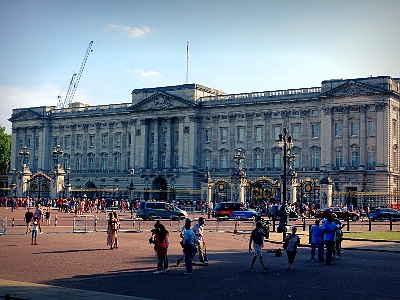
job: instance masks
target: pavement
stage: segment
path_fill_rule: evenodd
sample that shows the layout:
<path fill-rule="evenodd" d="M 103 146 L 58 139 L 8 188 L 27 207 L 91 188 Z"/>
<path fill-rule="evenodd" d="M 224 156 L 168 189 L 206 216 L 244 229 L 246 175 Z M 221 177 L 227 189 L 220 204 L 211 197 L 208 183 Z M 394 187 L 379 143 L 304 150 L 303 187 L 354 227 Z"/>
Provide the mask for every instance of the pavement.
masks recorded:
<path fill-rule="evenodd" d="M 398 282 L 400 278 L 398 263 L 400 251 L 400 231 L 398 241 L 378 241 L 345 239 L 342 244 L 344 254 L 343 259 L 336 262 L 335 276 L 344 286 L 351 281 L 354 287 L 358 286 L 357 290 L 350 295 L 322 285 L 323 294 L 318 291 L 318 285 L 302 291 L 315 280 L 316 275 L 322 283 L 328 267 L 320 263 L 312 263 L 308 261 L 309 256 L 308 231 L 299 231 L 302 241 L 295 263 L 296 276 L 287 272 L 285 258 L 275 258 L 273 251 L 281 247 L 282 233 L 271 232 L 269 241 L 265 243 L 263 252 L 265 264 L 270 268 L 269 274 L 260 281 L 256 274 L 246 272 L 252 253 L 247 253 L 250 223 L 246 228 L 244 222 L 236 234 L 231 227 L 214 229 L 210 222 L 205 234 L 211 260 L 209 266 L 194 266 L 193 276 L 183 276 L 184 267 L 176 267 L 174 263 L 180 255 L 179 236 L 172 224 L 170 228 L 170 247 L 169 251 L 170 271 L 165 275 L 152 275 L 156 261 L 151 247 L 148 243 L 149 232 L 145 230 L 138 232 L 132 231 L 120 232 L 120 249 L 110 250 L 105 246 L 106 236 L 104 232 L 94 232 L 82 234 L 72 232 L 72 227 L 63 222 L 70 222 L 71 218 L 70 214 L 58 214 L 59 225 L 43 226 L 44 234 L 38 236 L 38 246 L 30 246 L 30 235 L 25 233 L 25 228 L 20 221 L 25 211 L 22 209 L 12 212 L 8 209 L 0 209 L 0 217 L 8 215 L 8 224 L 14 216 L 16 225 L 7 228 L 7 234 L 0 236 L 0 299 L 80 299 L 202 299 L 206 296 L 210 299 L 247 299 L 257 298 L 280 299 L 284 298 L 299 299 L 326 299 L 324 295 L 335 292 L 340 299 L 352 299 L 357 296 L 366 299 L 398 299 Z M 271 295 L 271 286 L 275 286 L 277 281 L 288 287 L 295 287 L 298 292 L 291 292 L 286 289 L 275 289 Z M 372 295 L 368 290 L 372 281 L 376 287 Z M 260 295 L 260 290 L 265 285 L 266 293 Z M 257 261 L 255 268 L 260 268 Z"/>

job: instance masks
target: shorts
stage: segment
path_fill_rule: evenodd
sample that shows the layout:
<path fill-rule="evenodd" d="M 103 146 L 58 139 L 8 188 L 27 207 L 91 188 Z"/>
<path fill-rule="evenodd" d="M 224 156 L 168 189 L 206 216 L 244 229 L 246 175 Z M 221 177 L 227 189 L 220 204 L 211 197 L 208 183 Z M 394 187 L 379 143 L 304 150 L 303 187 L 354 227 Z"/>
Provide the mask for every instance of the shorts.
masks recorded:
<path fill-rule="evenodd" d="M 37 230 L 32 230 L 32 238 L 36 238 L 37 236 Z"/>
<path fill-rule="evenodd" d="M 262 251 L 261 253 L 262 246 L 259 245 L 255 243 L 253 244 L 254 252 L 254 256 L 261 257 L 262 257 Z"/>

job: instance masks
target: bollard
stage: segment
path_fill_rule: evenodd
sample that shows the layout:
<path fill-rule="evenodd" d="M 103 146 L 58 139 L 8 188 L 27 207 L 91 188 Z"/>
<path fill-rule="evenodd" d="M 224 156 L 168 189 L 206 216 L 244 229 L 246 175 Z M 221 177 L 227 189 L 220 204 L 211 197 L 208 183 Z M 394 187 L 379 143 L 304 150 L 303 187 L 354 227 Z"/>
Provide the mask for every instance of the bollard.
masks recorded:
<path fill-rule="evenodd" d="M 273 232 L 275 232 L 275 219 L 273 219 Z"/>
<path fill-rule="evenodd" d="M 236 235 L 237 231 L 237 223 L 235 220 L 234 225 L 234 232 Z"/>
<path fill-rule="evenodd" d="M 172 217 L 170 217 L 170 228 L 172 225 Z M 178 219 L 180 219 L 179 216 Z"/>
<path fill-rule="evenodd" d="M 389 220 L 390 227 L 389 230 L 392 231 L 392 227 L 393 223 L 392 225 L 393 219 L 394 218 L 390 217 Z"/>
<path fill-rule="evenodd" d="M 368 223 L 369 227 L 368 231 L 372 231 L 371 230 L 372 223 L 371 225 L 371 220 L 368 216 L 369 225 Z"/>
<path fill-rule="evenodd" d="M 94 232 L 97 232 L 97 214 L 94 218 Z"/>
<path fill-rule="evenodd" d="M 55 219 L 55 226 L 57 226 L 57 222 L 58 218 L 56 214 Z"/>
<path fill-rule="evenodd" d="M 133 218 L 133 227 L 135 227 L 135 220 Z"/>
<path fill-rule="evenodd" d="M 16 222 L 14 222 L 15 220 L 13 215 L 12 220 L 12 227 L 14 227 L 14 223 Z"/>
<path fill-rule="evenodd" d="M 306 221 L 304 216 L 302 219 L 302 223 L 303 231 L 307 230 L 305 229 L 306 227 Z"/>
<path fill-rule="evenodd" d="M 240 219 L 239 217 L 237 226 L 239 227 L 240 225 Z"/>
<path fill-rule="evenodd" d="M 350 218 L 347 218 L 347 231 L 350 231 Z"/>
<path fill-rule="evenodd" d="M 309 239 L 308 243 L 311 244 L 312 242 L 311 228 L 312 226 L 313 225 L 309 224 L 309 230 L 308 228 L 309 235 Z"/>

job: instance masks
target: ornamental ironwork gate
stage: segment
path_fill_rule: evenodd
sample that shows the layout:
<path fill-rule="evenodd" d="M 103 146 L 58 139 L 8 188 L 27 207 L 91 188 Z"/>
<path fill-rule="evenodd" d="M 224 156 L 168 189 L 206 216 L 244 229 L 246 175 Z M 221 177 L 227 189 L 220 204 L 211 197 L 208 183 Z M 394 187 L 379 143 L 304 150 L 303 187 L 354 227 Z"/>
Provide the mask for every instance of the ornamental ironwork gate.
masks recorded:
<path fill-rule="evenodd" d="M 246 193 L 246 197 L 247 201 L 256 202 L 254 203 L 270 202 L 274 203 L 280 201 L 279 185 L 277 181 L 274 181 L 268 178 L 263 176 L 252 181 L 249 181 L 248 188 Z"/>
<path fill-rule="evenodd" d="M 304 203 L 313 204 L 318 208 L 320 208 L 322 203 L 320 203 L 320 187 L 317 180 L 314 180 L 310 178 L 307 178 L 300 181 L 298 185 L 297 196 L 297 202 L 300 203 Z"/>
<path fill-rule="evenodd" d="M 29 186 L 28 192 L 30 197 L 38 197 L 36 198 L 45 197 L 49 197 L 50 195 L 50 186 L 51 178 L 46 174 L 42 172 L 39 172 L 33 175 L 32 175 L 30 179 L 28 180 Z"/>

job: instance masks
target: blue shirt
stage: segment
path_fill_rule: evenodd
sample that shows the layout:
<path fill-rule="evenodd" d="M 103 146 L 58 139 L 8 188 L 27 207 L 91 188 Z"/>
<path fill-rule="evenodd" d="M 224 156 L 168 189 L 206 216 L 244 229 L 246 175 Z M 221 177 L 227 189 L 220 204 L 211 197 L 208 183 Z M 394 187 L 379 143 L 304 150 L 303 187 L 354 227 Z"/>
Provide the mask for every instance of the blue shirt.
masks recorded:
<path fill-rule="evenodd" d="M 334 222 L 331 222 L 327 221 L 323 223 L 322 228 L 324 231 L 324 240 L 330 241 L 334 241 L 335 239 L 335 234 L 337 226 Z"/>
<path fill-rule="evenodd" d="M 189 244 L 194 245 L 195 236 L 194 232 L 190 229 L 187 229 L 184 234 L 183 240 L 183 244 Z"/>
<path fill-rule="evenodd" d="M 321 226 L 313 225 L 310 230 L 311 238 L 311 242 L 314 243 L 322 243 L 323 241 L 323 237 L 324 233 L 323 232 L 323 228 Z"/>

